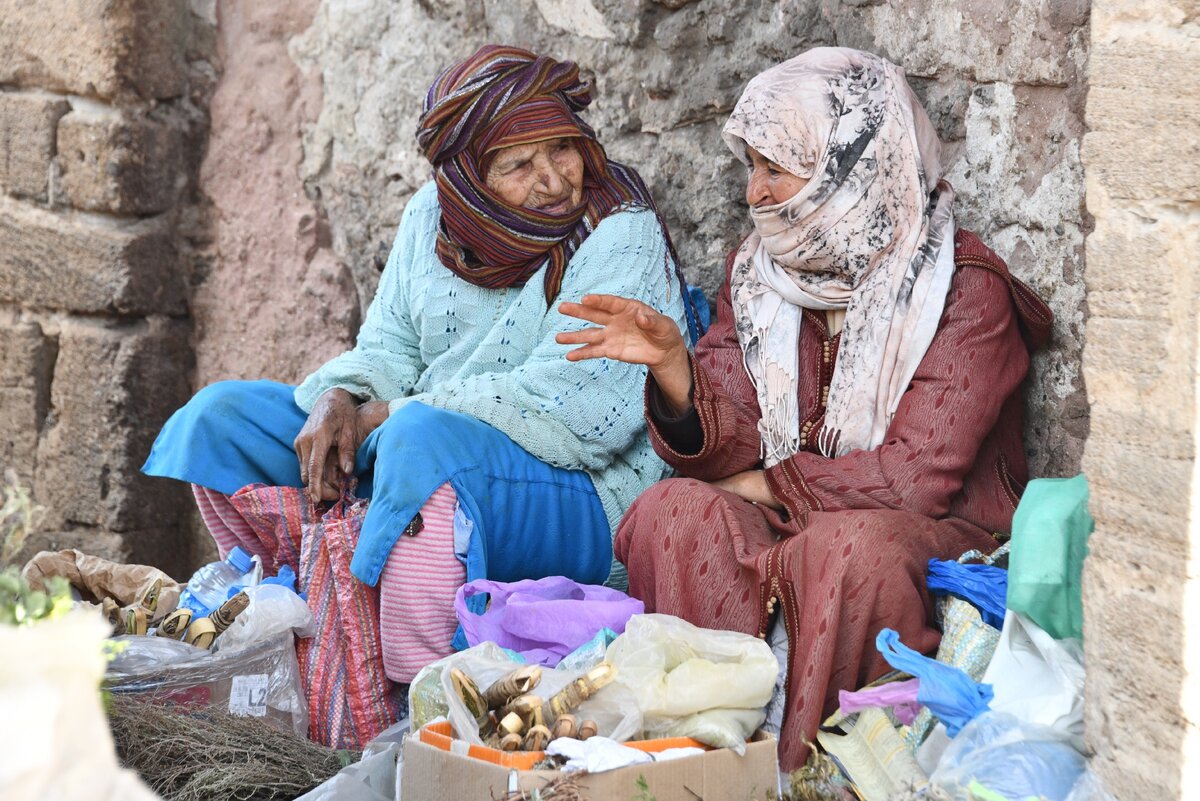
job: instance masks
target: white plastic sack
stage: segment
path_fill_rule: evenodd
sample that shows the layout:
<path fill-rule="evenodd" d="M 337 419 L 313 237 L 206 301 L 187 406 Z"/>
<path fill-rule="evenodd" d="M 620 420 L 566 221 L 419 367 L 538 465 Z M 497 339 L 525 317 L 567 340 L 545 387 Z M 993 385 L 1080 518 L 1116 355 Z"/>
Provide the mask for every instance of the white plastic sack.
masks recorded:
<path fill-rule="evenodd" d="M 454 692 L 449 672 L 457 667 L 474 680 L 481 691 L 519 666 L 506 652 L 494 643 L 486 642 L 438 661 L 422 669 L 412 683 L 410 689 L 410 710 L 414 732 L 442 712 L 440 706 L 445 705 L 445 716 L 449 719 L 458 738 L 479 745 L 483 744 L 474 718 Z M 615 682 L 604 687 L 573 712 L 581 720 L 591 719 L 596 722 L 599 734 L 618 741 L 625 741 L 637 736 L 642 727 L 642 719 L 635 696 L 622 684 Z M 546 700 L 588 671 L 543 668 L 541 681 L 531 692 Z"/>
<path fill-rule="evenodd" d="M 744 755 L 746 739 L 765 721 L 765 706 L 771 698 L 779 668 L 771 648 L 761 639 L 740 633 L 699 628 L 676 617 L 660 614 L 632 616 L 623 634 L 610 645 L 606 657 L 617 669 L 617 679 L 635 694 L 644 719 L 645 734 L 650 738 L 688 736 L 715 747 L 728 747 Z"/>
<path fill-rule="evenodd" d="M 158 798 L 133 773 L 119 766 L 101 703 L 99 684 L 105 669 L 103 645 L 110 628 L 98 611 L 78 609 L 59 619 L 22 627 L 0 626 L 0 722 L 0 793 L 6 801 L 144 801 Z"/>
<path fill-rule="evenodd" d="M 399 801 L 399 790 L 403 764 L 403 741 L 410 731 L 410 723 L 407 717 L 383 731 L 365 746 L 360 761 L 344 768 L 322 784 L 294 801 Z"/>
<path fill-rule="evenodd" d="M 214 642 L 214 652 L 234 651 L 246 648 L 286 631 L 293 630 L 298 636 L 307 637 L 312 635 L 313 615 L 303 599 L 289 589 L 279 585 L 261 584 L 243 589 L 249 598 L 249 605 Z"/>
<path fill-rule="evenodd" d="M 990 706 L 992 711 L 1010 714 L 1022 721 L 1050 727 L 1064 734 L 1078 751 L 1083 751 L 1083 692 L 1084 672 L 1081 642 L 1073 639 L 1056 640 L 1025 616 L 1010 610 L 1006 614 L 998 645 L 981 681 L 992 684 L 994 696 Z"/>

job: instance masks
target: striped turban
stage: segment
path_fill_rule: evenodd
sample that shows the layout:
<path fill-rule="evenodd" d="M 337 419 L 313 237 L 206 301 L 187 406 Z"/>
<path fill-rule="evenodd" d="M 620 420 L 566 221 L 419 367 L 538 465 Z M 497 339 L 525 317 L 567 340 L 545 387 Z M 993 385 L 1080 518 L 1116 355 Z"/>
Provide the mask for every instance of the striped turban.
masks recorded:
<path fill-rule="evenodd" d="M 547 268 L 544 287 L 548 306 L 558 296 L 567 263 L 591 230 L 608 215 L 624 207 L 639 206 L 658 211 L 640 176 L 632 168 L 608 160 L 592 129 L 576 115 L 591 102 L 591 85 L 580 77 L 577 65 L 506 46 L 488 45 L 442 72 L 427 93 L 417 132 L 419 146 L 433 165 L 441 213 L 436 254 L 445 266 L 471 284 L 492 288 L 521 286 L 545 264 Z M 584 163 L 583 204 L 566 215 L 556 215 L 509 205 L 487 187 L 486 174 L 492 158 L 499 148 L 569 137 L 575 138 Z"/>

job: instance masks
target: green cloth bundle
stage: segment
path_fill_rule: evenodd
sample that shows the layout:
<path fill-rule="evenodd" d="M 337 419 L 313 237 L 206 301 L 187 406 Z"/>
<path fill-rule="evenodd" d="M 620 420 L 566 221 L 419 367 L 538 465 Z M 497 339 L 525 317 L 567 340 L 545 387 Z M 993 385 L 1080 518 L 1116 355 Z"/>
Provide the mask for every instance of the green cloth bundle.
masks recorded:
<path fill-rule="evenodd" d="M 1082 638 L 1081 573 L 1087 550 L 1087 540 L 1094 528 L 1094 521 L 1088 510 L 1089 491 L 1086 477 L 1081 474 L 1069 479 L 1036 479 L 1028 484 L 1013 519 L 1006 608 L 1024 614 L 1056 639 Z"/>

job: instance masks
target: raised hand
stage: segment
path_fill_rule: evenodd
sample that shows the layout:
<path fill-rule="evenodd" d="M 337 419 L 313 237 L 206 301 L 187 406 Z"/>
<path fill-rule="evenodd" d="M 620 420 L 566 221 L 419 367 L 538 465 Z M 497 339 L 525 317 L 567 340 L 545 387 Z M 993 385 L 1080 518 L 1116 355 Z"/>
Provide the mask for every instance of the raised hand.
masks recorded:
<path fill-rule="evenodd" d="M 571 361 L 595 358 L 606 358 L 648 366 L 668 403 L 678 415 L 690 406 L 692 379 L 688 350 L 675 321 L 640 301 L 613 295 L 590 294 L 584 296 L 580 303 L 564 302 L 559 307 L 561 313 L 593 323 L 597 326 L 573 332 L 561 332 L 555 336 L 559 344 L 582 346 L 567 353 L 566 358 Z"/>

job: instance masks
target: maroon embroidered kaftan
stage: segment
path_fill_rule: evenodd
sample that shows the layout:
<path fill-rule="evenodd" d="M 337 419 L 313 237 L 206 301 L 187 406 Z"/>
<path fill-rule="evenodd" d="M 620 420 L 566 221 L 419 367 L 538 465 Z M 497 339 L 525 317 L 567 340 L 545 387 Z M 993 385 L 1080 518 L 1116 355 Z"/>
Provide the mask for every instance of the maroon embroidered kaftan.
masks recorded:
<path fill-rule="evenodd" d="M 728 276 L 719 299 L 717 321 L 697 345 L 693 362 L 695 407 L 703 437 L 697 453 L 682 453 L 647 407 L 653 446 L 683 477 L 656 483 L 633 504 L 620 525 L 613 547 L 629 570 L 630 593 L 646 602 L 647 610 L 680 616 L 698 625 L 765 636 L 774 610 L 780 609 L 789 638 L 788 688 L 780 751 L 782 768 L 798 769 L 821 720 L 836 708 L 838 690 L 858 688 L 890 669 L 873 646 L 881 627 L 897 629 L 904 643 L 924 653 L 935 649 L 939 639 L 924 581 L 929 558 L 954 558 L 969 549 L 995 547 L 991 532 L 1007 531 L 1027 474 L 1023 445 L 1021 384 L 1030 362 L 1013 304 L 1017 300 L 1031 339 L 1048 332 L 1049 312 L 1024 286 L 1010 282 L 1005 264 L 972 234 L 960 231 L 956 237 L 956 270 L 938 330 L 879 448 L 827 459 L 812 443 L 822 426 L 829 381 L 838 354 L 839 336 L 828 336 L 823 315 L 806 310 L 799 342 L 802 451 L 765 472 L 772 492 L 787 511 L 781 514 L 704 483 L 760 466 L 759 409 L 732 323 Z"/>

